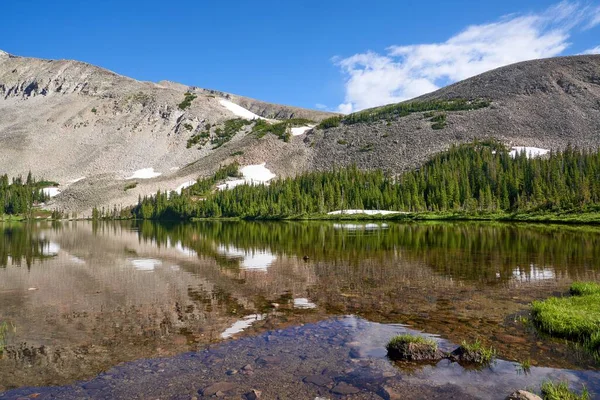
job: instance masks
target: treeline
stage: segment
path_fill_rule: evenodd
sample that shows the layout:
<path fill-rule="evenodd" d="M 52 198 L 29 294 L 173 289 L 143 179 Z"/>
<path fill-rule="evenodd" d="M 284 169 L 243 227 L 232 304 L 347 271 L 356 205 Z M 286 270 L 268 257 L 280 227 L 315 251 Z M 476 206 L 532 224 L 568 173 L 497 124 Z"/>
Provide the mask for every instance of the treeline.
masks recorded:
<path fill-rule="evenodd" d="M 379 170 L 364 171 L 351 167 L 324 172 L 312 172 L 296 177 L 273 181 L 269 186 L 262 185 L 256 186 L 242 185 L 230 190 L 210 192 L 218 178 L 202 179 L 179 195 L 175 193 L 160 193 L 153 197 L 141 199 L 132 212 L 134 217 L 144 219 L 175 219 L 233 217 L 246 218 L 281 218 L 314 214 L 321 214 L 340 209 L 379 209 L 416 212 L 427 211 L 505 212 L 554 211 L 600 207 L 600 151 L 587 151 L 569 147 L 563 151 L 551 152 L 548 157 L 530 159 L 524 152 L 513 157 L 503 145 L 491 141 L 451 147 L 448 151 L 435 156 L 421 168 L 396 177 Z M 234 167 L 228 166 L 232 176 Z"/>
<path fill-rule="evenodd" d="M 361 111 L 344 116 L 336 116 L 325 119 L 319 124 L 319 128 L 325 129 L 338 126 L 342 123 L 349 125 L 358 123 L 373 122 L 381 120 L 388 120 L 400 118 L 418 112 L 449 112 L 475 110 L 487 107 L 491 104 L 488 100 L 479 99 L 477 100 L 454 99 L 448 100 L 414 101 L 388 105 Z"/>
<path fill-rule="evenodd" d="M 7 174 L 0 176 L 0 215 L 5 214 L 26 214 L 30 212 L 34 204 L 40 202 L 44 202 L 49 198 L 43 193 L 43 188 L 55 184 L 52 182 L 34 180 L 30 172 L 25 181 L 21 177 L 15 178 L 10 181 Z"/>

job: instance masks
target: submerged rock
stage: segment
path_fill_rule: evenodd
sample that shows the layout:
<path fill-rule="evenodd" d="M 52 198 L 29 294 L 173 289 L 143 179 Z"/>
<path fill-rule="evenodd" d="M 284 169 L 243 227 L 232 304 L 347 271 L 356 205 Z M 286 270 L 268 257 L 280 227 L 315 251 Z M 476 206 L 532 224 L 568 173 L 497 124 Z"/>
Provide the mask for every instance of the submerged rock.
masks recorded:
<path fill-rule="evenodd" d="M 211 396 L 216 395 L 219 393 L 223 393 L 231 391 L 235 389 L 236 385 L 232 383 L 228 382 L 218 382 L 216 383 L 211 385 L 203 390 L 201 393 L 204 396 Z"/>

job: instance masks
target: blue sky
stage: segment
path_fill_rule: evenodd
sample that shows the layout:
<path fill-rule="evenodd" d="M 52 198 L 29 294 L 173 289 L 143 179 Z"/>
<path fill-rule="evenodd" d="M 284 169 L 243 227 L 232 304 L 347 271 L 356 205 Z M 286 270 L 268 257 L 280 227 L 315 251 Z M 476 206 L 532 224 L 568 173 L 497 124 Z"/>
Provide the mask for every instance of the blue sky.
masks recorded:
<path fill-rule="evenodd" d="M 0 49 L 17 55 L 56 59 L 63 58 L 85 61 L 140 80 L 158 81 L 166 79 L 191 85 L 221 90 L 269 101 L 313 108 L 324 106 L 332 110 L 350 111 L 408 98 L 497 66 L 526 59 L 588 52 L 600 51 L 600 2 L 596 1 L 448 1 L 312 0 L 296 2 L 281 1 L 204 1 L 105 0 L 94 2 L 75 0 L 5 0 L 0 3 Z"/>

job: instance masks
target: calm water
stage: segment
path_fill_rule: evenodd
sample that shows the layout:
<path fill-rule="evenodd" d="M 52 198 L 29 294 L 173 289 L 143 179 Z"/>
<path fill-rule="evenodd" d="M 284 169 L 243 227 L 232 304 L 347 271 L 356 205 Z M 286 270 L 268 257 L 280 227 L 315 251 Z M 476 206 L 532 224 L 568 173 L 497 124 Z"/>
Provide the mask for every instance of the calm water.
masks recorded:
<path fill-rule="evenodd" d="M 307 334 L 293 335 L 303 325 L 310 334 L 326 338 L 334 323 L 355 339 L 339 342 L 357 348 L 362 361 L 373 363 L 375 372 L 354 373 L 349 381 L 367 392 L 383 376 L 393 380 L 393 370 L 406 386 L 439 386 L 448 382 L 487 389 L 466 391 L 477 398 L 519 387 L 535 387 L 545 376 L 561 377 L 600 390 L 595 362 L 566 343 L 541 337 L 522 320 L 531 301 L 565 293 L 572 280 L 600 280 L 600 231 L 594 228 L 468 223 L 393 224 L 389 223 L 252 223 L 234 222 L 162 225 L 158 224 L 72 222 L 56 224 L 0 225 L 0 345 L 5 347 L 0 360 L 0 391 L 26 386 L 63 385 L 90 378 L 123 362 L 158 357 L 169 357 L 240 337 L 281 332 L 298 348 Z M 406 370 L 387 361 L 383 347 L 390 335 L 408 329 L 435 335 L 448 345 L 475 338 L 495 347 L 501 359 L 494 368 L 473 372 L 447 364 Z M 291 361 L 277 368 L 280 382 L 300 377 L 299 367 Z M 530 359 L 534 367 L 530 375 L 517 374 L 514 362 Z M 353 362 L 352 350 L 329 363 Z M 246 339 L 226 343 L 243 353 Z M 255 352 L 275 350 L 267 341 L 263 346 L 251 345 Z M 370 375 L 379 377 L 365 384 Z M 316 361 L 306 367 L 317 368 Z"/>

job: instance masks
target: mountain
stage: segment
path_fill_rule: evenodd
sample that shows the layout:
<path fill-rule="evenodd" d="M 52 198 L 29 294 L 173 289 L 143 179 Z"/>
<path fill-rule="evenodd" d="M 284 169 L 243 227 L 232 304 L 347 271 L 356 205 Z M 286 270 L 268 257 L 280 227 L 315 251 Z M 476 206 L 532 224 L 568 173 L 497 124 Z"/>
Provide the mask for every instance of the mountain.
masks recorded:
<path fill-rule="evenodd" d="M 580 56 L 529 61 L 493 70 L 407 102 L 380 107 L 345 116 L 268 103 L 231 94 L 164 81 L 157 83 L 137 81 L 82 62 L 61 60 L 55 61 L 12 56 L 2 51 L 0 55 L 0 172 L 10 176 L 25 175 L 31 170 L 33 175 L 58 182 L 60 193 L 47 205 L 69 211 L 88 212 L 94 206 L 130 205 L 136 202 L 139 195 L 148 195 L 160 190 L 173 190 L 200 176 L 212 174 L 220 166 L 236 161 L 244 166 L 264 163 L 275 176 L 292 176 L 303 171 L 355 164 L 362 168 L 381 168 L 396 173 L 420 165 L 434 154 L 454 144 L 494 137 L 509 146 L 528 146 L 549 149 L 563 148 L 569 144 L 585 148 L 600 147 L 600 55 Z M 273 134 L 259 135 L 251 132 L 257 121 L 235 122 L 240 116 L 247 119 L 266 118 L 272 124 L 300 118 L 307 127 L 285 141 Z M 321 121 L 320 127 L 308 129 Z"/>
<path fill-rule="evenodd" d="M 311 168 L 328 169 L 333 164 L 347 165 L 355 163 L 362 168 L 381 168 L 396 171 L 418 166 L 433 154 L 447 149 L 451 144 L 468 142 L 476 139 L 495 138 L 510 146 L 528 146 L 549 149 L 563 148 L 569 144 L 583 148 L 596 148 L 600 146 L 600 55 L 589 55 L 527 61 L 490 71 L 396 106 L 401 109 L 401 105 L 436 103 L 442 106 L 456 99 L 489 101 L 489 106 L 455 111 L 423 112 L 414 112 L 404 116 L 382 113 L 382 108 L 367 110 L 354 115 L 383 114 L 384 118 L 372 118 L 366 122 L 350 123 L 341 123 L 339 127 L 323 130 L 314 130 L 308 134 L 306 140 L 313 147 Z M 433 120 L 436 116 L 444 121 L 436 126 Z"/>
<path fill-rule="evenodd" d="M 323 112 L 268 103 L 226 93 L 187 86 L 166 81 L 157 83 L 137 81 L 89 64 L 70 60 L 47 60 L 13 56 L 1 51 L 0 56 L 0 172 L 11 176 L 26 175 L 30 170 L 35 176 L 58 182 L 61 193 L 49 205 L 72 211 L 86 211 L 95 206 L 129 205 L 135 203 L 139 195 L 151 194 L 159 190 L 172 190 L 200 175 L 212 173 L 222 163 L 232 162 L 231 154 L 243 147 L 244 155 L 235 157 L 242 164 L 268 163 L 275 165 L 293 164 L 306 168 L 306 148 L 300 140 L 296 145 L 289 145 L 269 134 L 260 141 L 253 135 L 246 135 L 250 126 L 245 126 L 220 148 L 208 142 L 200 149 L 198 143 L 188 148 L 188 140 L 209 130 L 213 139 L 218 129 L 224 130 L 226 122 L 240 117 L 279 119 L 299 118 L 312 120 L 316 123 L 332 114 Z M 135 175 L 139 177 L 160 175 L 153 179 L 124 179 Z M 277 173 L 285 175 L 288 169 L 276 167 Z M 199 160 L 206 161 L 197 165 L 190 165 Z M 135 190 L 123 190 L 136 184 Z"/>

